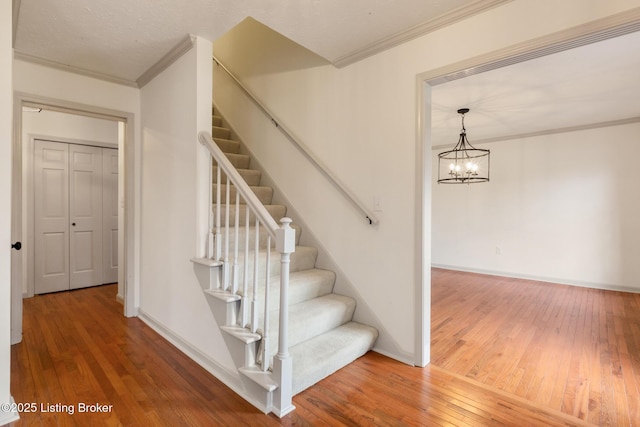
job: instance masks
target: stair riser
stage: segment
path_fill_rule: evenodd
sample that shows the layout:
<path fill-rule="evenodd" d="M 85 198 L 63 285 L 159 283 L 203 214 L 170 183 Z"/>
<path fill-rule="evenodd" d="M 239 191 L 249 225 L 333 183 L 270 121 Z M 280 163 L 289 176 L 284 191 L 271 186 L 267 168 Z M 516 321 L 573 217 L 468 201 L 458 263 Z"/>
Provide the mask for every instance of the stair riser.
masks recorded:
<path fill-rule="evenodd" d="M 253 186 L 259 186 L 261 179 L 261 172 L 257 170 L 251 169 L 237 169 L 240 175 L 245 181 L 248 185 Z M 214 166 L 212 172 L 212 183 L 215 184 L 217 183 L 217 166 Z M 225 174 L 221 172 L 221 177 L 220 181 L 222 184 L 226 184 L 227 178 Z"/>
<path fill-rule="evenodd" d="M 215 138 L 214 141 L 219 148 L 225 153 L 234 154 L 238 154 L 240 150 L 240 143 L 236 141 L 230 140 L 223 138 Z"/>
<path fill-rule="evenodd" d="M 316 249 L 310 248 L 310 250 L 292 253 L 290 257 L 290 273 L 306 270 L 314 268 L 317 255 Z M 273 250 L 270 259 L 270 280 L 274 283 L 278 283 L 281 265 L 280 255 Z M 258 285 L 263 288 L 266 278 L 266 252 L 259 253 L 258 270 Z M 238 289 L 243 289 L 244 279 L 244 255 L 240 253 L 236 268 L 237 276 Z M 249 260 L 247 267 L 248 268 L 249 286 L 253 287 L 254 269 L 253 271 L 254 261 L 252 253 L 250 253 Z M 231 283 L 233 283 L 234 265 L 233 260 L 230 258 L 227 269 Z"/>
<path fill-rule="evenodd" d="M 286 215 L 286 207 L 282 205 L 265 205 L 265 207 L 277 223 Z M 246 205 L 242 204 L 239 207 L 239 223 L 241 227 L 244 227 L 246 223 Z M 236 209 L 235 205 L 229 207 L 229 225 L 234 228 L 235 225 Z M 225 211 L 226 210 L 225 205 L 221 205 L 220 211 L 221 213 L 221 226 L 225 225 L 226 214 Z M 249 215 L 249 224 L 255 224 L 255 215 L 250 210 Z M 215 211 L 215 205 L 214 207 L 214 213 Z"/>
<path fill-rule="evenodd" d="M 219 138 L 225 139 L 229 140 L 231 135 L 230 129 L 219 126 L 214 125 L 212 128 L 212 136 L 214 139 Z"/>
<path fill-rule="evenodd" d="M 309 278 L 303 275 L 299 279 L 296 275 L 305 271 L 291 273 L 289 287 L 289 306 L 294 305 L 298 303 L 330 294 L 332 292 L 335 281 L 335 273 L 323 270 L 316 270 L 320 272 L 317 277 Z M 278 310 L 279 306 L 280 284 L 280 277 L 277 276 L 271 279 L 270 296 L 270 311 Z M 260 286 L 258 294 L 258 301 L 264 301 L 264 286 Z M 259 313 L 264 311 L 262 306 Z"/>
<path fill-rule="evenodd" d="M 246 239 L 245 237 L 248 232 L 249 236 L 249 243 L 248 248 L 250 252 L 254 251 L 256 238 L 255 227 L 251 227 L 247 230 L 243 225 L 238 228 L 238 252 L 240 257 L 244 257 L 244 252 Z M 259 250 L 263 250 L 267 247 L 266 245 L 268 234 L 262 226 L 259 229 L 259 234 L 258 238 Z M 235 231 L 235 226 L 228 228 L 229 236 L 229 257 L 233 257 L 234 253 Z M 226 228 L 221 226 L 220 233 L 221 249 L 225 251 Z M 300 229 L 296 226 L 294 226 L 295 232 L 295 237 L 296 245 L 298 245 L 300 238 Z M 271 238 L 271 248 L 276 248 L 275 247 L 275 239 Z M 276 251 L 272 249 L 272 253 Z"/>
<path fill-rule="evenodd" d="M 263 204 L 270 205 L 273 197 L 273 189 L 269 187 L 252 186 L 254 187 L 250 187 L 253 192 Z M 237 192 L 236 187 L 230 184 L 229 199 L 231 206 L 235 205 L 236 194 Z M 227 185 L 225 184 L 220 184 L 220 203 L 226 203 Z M 212 184 L 212 199 L 215 203 L 217 196 L 217 192 L 218 184 Z M 245 200 L 240 196 L 240 204 L 245 204 Z"/>
<path fill-rule="evenodd" d="M 238 169 L 250 169 L 250 157 L 246 155 L 240 154 L 228 153 L 228 151 L 225 155 L 233 166 Z"/>
<path fill-rule="evenodd" d="M 290 346 L 294 346 L 322 334 L 351 321 L 355 308 L 355 302 L 352 298 L 342 297 L 332 294 L 332 295 L 319 298 L 315 300 L 325 300 L 326 304 L 316 305 L 309 302 L 301 303 L 300 305 L 291 307 L 289 314 L 290 318 L 288 340 Z M 271 338 L 270 347 L 270 353 L 271 357 L 277 352 L 278 332 L 278 311 L 272 311 L 270 314 L 270 322 L 269 329 Z M 300 312 L 296 310 L 303 306 L 306 312 Z"/>
<path fill-rule="evenodd" d="M 212 125 L 222 127 L 223 125 L 222 119 L 220 116 L 216 116 L 215 114 L 213 115 L 212 116 Z"/>

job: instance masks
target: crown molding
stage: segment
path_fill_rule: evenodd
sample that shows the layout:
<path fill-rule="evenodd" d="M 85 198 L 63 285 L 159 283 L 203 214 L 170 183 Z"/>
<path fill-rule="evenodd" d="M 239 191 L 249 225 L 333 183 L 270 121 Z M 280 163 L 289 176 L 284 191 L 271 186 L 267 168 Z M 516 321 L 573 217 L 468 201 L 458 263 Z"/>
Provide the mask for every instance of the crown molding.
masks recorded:
<path fill-rule="evenodd" d="M 409 28 L 400 32 L 384 38 L 346 55 L 340 57 L 331 62 L 334 66 L 341 68 L 396 46 L 470 17 L 495 7 L 511 2 L 512 0 L 479 0 L 453 10 L 436 18 Z"/>
<path fill-rule="evenodd" d="M 94 78 L 101 80 L 138 88 L 137 82 L 126 79 L 106 74 L 85 69 L 68 65 L 23 53 L 14 49 L 14 59 L 20 60 L 56 69 Z"/>
<path fill-rule="evenodd" d="M 491 143 L 512 140 L 528 138 L 555 134 L 573 132 L 609 127 L 625 125 L 629 124 L 640 123 L 640 117 L 632 117 L 630 118 L 622 119 L 567 127 L 557 128 L 525 133 L 489 138 L 474 140 L 473 143 L 474 146 Z M 433 146 L 431 150 L 438 150 L 451 147 L 454 144 L 441 144 L 443 145 Z"/>
<path fill-rule="evenodd" d="M 196 41 L 196 37 L 190 34 L 182 40 L 163 57 L 140 76 L 136 80 L 136 86 L 141 88 L 162 72 L 188 51 L 192 49 Z"/>
<path fill-rule="evenodd" d="M 640 31 L 640 6 L 632 9 L 603 18 L 540 37 L 505 48 L 455 63 L 420 74 L 417 78 L 433 86 L 526 61 L 616 37 Z"/>
<path fill-rule="evenodd" d="M 20 60 L 40 65 L 106 81 L 136 88 L 141 88 L 163 71 L 179 58 L 191 49 L 195 43 L 196 37 L 192 35 L 188 35 L 182 40 L 163 57 L 140 76 L 135 81 L 85 69 L 53 61 L 27 54 L 14 50 L 14 59 Z"/>

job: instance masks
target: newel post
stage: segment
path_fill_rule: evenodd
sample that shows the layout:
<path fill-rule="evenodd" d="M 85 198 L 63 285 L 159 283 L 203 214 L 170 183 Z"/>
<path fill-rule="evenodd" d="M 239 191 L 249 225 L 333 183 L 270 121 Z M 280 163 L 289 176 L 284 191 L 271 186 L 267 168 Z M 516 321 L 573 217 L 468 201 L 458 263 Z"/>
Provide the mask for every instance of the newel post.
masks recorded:
<path fill-rule="evenodd" d="M 274 358 L 273 367 L 273 372 L 274 376 L 279 382 L 279 386 L 275 391 L 273 404 L 275 414 L 281 417 L 295 409 L 292 403 L 292 359 L 289 353 L 288 343 L 289 315 L 288 299 L 289 281 L 290 254 L 295 251 L 295 229 L 290 227 L 291 219 L 286 217 L 281 219 L 282 226 L 276 231 L 276 249 L 281 255 L 280 297 L 279 324 L 279 333 L 278 352 Z"/>

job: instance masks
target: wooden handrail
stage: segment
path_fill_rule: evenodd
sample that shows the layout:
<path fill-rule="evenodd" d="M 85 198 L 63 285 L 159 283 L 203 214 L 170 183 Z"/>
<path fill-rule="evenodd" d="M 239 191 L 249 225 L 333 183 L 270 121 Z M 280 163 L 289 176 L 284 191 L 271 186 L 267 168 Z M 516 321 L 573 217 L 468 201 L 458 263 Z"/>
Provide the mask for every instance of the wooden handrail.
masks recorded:
<path fill-rule="evenodd" d="M 227 177 L 233 184 L 242 197 L 271 236 L 276 238 L 276 231 L 280 228 L 277 222 L 273 218 L 258 198 L 217 145 L 214 142 L 209 132 L 201 131 L 198 136 L 198 141 L 205 146 L 217 163 L 219 168 L 227 175 Z"/>
<path fill-rule="evenodd" d="M 215 143 L 210 133 L 203 131 L 198 134 L 199 142 L 204 145 L 218 165 L 216 204 L 215 238 L 216 260 L 221 259 L 220 241 L 222 237 L 220 230 L 220 171 L 225 173 L 227 181 L 227 187 L 225 205 L 225 246 L 222 265 L 222 277 L 220 289 L 237 295 L 238 289 L 237 279 L 240 269 L 238 264 L 239 224 L 238 211 L 240 196 L 247 205 L 245 226 L 244 285 L 241 300 L 239 326 L 245 328 L 249 322 L 251 332 L 258 333 L 258 295 L 259 275 L 260 229 L 267 231 L 264 294 L 263 329 L 260 333 L 263 342 L 260 356 L 255 359 L 261 359 L 261 370 L 266 373 L 269 368 L 270 357 L 269 352 L 269 306 L 271 240 L 275 241 L 275 250 L 280 253 L 280 291 L 278 329 L 278 352 L 273 358 L 273 378 L 278 382 L 278 388 L 273 398 L 273 406 L 276 413 L 284 414 L 293 409 L 292 400 L 292 358 L 288 349 L 289 303 L 288 298 L 290 259 L 291 253 L 295 252 L 295 230 L 290 226 L 291 220 L 286 217 L 281 219 L 281 226 L 277 223 L 226 156 Z M 253 278 L 252 301 L 248 301 L 249 225 L 249 210 L 255 215 L 255 236 L 253 254 Z M 229 226 L 230 182 L 236 190 L 235 233 L 233 255 L 229 246 L 230 241 Z M 214 215 L 210 211 L 210 219 Z"/>
<path fill-rule="evenodd" d="M 214 55 L 212 60 L 225 71 L 234 81 L 264 113 L 271 121 L 295 147 L 299 149 L 304 156 L 311 162 L 318 171 L 322 173 L 333 186 L 358 210 L 364 215 L 369 224 L 376 225 L 380 222 L 370 209 L 352 193 L 324 163 L 312 152 L 310 148 L 306 145 L 281 123 L 268 108 L 239 81 Z"/>

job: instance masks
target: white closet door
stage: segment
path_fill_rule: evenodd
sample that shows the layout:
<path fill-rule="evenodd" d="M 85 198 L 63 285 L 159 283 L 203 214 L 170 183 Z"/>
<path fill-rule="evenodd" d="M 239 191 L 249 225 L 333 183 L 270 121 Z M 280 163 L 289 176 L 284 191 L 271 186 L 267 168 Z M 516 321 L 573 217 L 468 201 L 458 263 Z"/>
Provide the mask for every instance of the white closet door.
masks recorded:
<path fill-rule="evenodd" d="M 103 154 L 102 153 L 103 162 L 103 197 L 103 278 L 102 283 L 114 283 L 118 281 L 118 151 L 114 149 L 102 148 Z"/>
<path fill-rule="evenodd" d="M 34 236 L 36 249 L 34 254 L 35 286 L 35 294 L 65 290 L 69 289 L 69 190 L 68 179 L 69 175 L 68 162 L 69 145 L 55 142 L 35 140 L 34 175 L 34 203 L 35 213 Z"/>
<path fill-rule="evenodd" d="M 79 145 L 69 145 L 69 184 L 70 244 L 70 288 L 74 289 L 101 284 L 102 276 L 102 148 Z"/>

